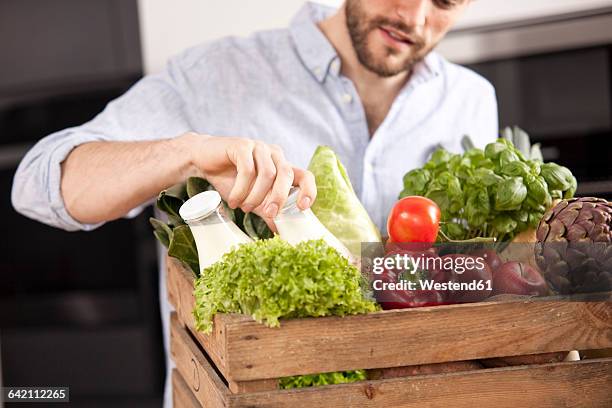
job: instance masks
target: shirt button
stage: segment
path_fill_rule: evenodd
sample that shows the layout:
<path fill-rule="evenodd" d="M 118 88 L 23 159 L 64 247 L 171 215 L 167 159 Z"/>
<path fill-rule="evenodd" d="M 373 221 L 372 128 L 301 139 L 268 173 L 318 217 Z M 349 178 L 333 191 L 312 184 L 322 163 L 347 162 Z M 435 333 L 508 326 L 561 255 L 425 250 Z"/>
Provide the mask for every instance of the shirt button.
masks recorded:
<path fill-rule="evenodd" d="M 351 103 L 353 99 L 352 95 L 348 93 L 346 93 L 342 95 L 342 101 L 347 104 Z"/>
<path fill-rule="evenodd" d="M 336 61 L 333 61 L 331 66 L 332 70 L 337 72 L 339 69 L 339 65 L 340 65 L 339 61 L 335 60 Z"/>
<path fill-rule="evenodd" d="M 322 74 L 320 73 L 322 72 L 320 67 L 315 67 L 313 70 L 314 74 L 318 76 L 318 75 Z"/>
<path fill-rule="evenodd" d="M 368 172 L 373 172 L 374 170 L 374 168 L 372 164 L 370 163 L 365 163 L 365 170 Z"/>

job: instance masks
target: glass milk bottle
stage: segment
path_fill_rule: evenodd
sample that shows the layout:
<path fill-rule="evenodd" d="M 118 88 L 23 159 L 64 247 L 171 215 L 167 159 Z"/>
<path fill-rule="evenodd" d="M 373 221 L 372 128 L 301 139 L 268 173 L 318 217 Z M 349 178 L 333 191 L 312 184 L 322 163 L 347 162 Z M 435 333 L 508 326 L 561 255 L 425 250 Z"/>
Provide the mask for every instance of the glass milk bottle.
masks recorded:
<path fill-rule="evenodd" d="M 322 239 L 330 246 L 336 249 L 342 255 L 348 259 L 353 261 L 353 257 L 346 247 L 326 228 L 314 214 L 311 209 L 301 210 L 297 207 L 297 200 L 299 188 L 293 187 L 285 204 L 274 219 L 279 235 L 282 239 L 293 245 L 303 241 L 311 240 Z"/>
<path fill-rule="evenodd" d="M 205 191 L 194 196 L 186 201 L 179 209 L 179 214 L 189 227 L 194 237 L 198 253 L 200 272 L 214 263 L 221 259 L 222 255 L 228 252 L 239 244 L 252 242 L 252 239 L 241 230 L 226 216 L 220 195 L 215 191 Z"/>

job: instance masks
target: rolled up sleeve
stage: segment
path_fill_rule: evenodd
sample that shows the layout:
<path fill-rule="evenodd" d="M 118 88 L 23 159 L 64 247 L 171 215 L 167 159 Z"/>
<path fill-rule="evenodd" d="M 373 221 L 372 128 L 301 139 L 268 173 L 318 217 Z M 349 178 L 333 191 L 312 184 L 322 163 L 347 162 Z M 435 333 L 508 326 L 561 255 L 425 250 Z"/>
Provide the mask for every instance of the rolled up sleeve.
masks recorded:
<path fill-rule="evenodd" d="M 191 91 L 191 84 L 184 74 L 182 58 L 178 57 L 170 62 L 164 72 L 143 78 L 122 96 L 109 103 L 102 113 L 83 125 L 56 132 L 42 139 L 31 148 L 22 160 L 14 177 L 11 198 L 14 208 L 23 215 L 51 226 L 70 231 L 81 230 L 91 230 L 103 224 L 84 224 L 77 221 L 67 212 L 60 189 L 61 179 L 61 164 L 75 147 L 85 143 L 99 141 L 134 141 L 155 140 L 177 136 L 191 130 L 187 99 Z M 126 215 L 136 215 L 143 207 L 139 206 Z"/>

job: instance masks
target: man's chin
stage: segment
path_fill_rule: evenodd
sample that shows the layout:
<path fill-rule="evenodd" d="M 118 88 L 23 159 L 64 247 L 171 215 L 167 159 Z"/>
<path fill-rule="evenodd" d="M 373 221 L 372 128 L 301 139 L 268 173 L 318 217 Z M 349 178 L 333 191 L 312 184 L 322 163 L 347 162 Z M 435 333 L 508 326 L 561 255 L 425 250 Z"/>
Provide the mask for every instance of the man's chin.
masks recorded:
<path fill-rule="evenodd" d="M 406 52 L 399 54 L 393 50 L 386 48 L 382 50 L 376 50 L 379 52 L 368 52 L 368 58 L 361 62 L 367 69 L 383 77 L 391 77 L 412 70 L 414 64 L 420 60 L 420 59 L 413 55 L 413 52 Z"/>
<path fill-rule="evenodd" d="M 394 61 L 374 60 L 370 60 L 361 63 L 370 71 L 376 74 L 381 77 L 392 77 L 407 72 L 411 70 L 414 64 L 410 60 L 404 61 Z"/>

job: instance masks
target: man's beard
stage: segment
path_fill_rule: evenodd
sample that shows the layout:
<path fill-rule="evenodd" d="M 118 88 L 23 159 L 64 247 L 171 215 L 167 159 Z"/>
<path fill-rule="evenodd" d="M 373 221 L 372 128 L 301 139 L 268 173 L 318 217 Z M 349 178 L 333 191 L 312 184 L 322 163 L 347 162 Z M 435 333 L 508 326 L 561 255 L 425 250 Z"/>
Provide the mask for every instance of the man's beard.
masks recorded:
<path fill-rule="evenodd" d="M 426 43 L 424 39 L 416 34 L 412 28 L 400 21 L 390 20 L 384 17 L 379 16 L 369 20 L 361 5 L 361 0 L 347 0 L 346 7 L 346 13 L 347 27 L 355 52 L 360 63 L 372 72 L 382 77 L 391 77 L 406 71 L 411 71 L 414 65 L 420 61 L 426 56 L 428 52 L 425 48 Z M 384 51 L 385 55 L 381 57 L 377 57 L 371 52 L 368 38 L 369 34 L 378 29 L 381 26 L 388 26 L 408 35 L 414 40 L 414 44 L 410 44 L 413 49 L 413 53 L 404 60 L 397 64 L 392 65 L 385 62 L 386 57 L 398 54 L 398 51 L 389 47 Z"/>

